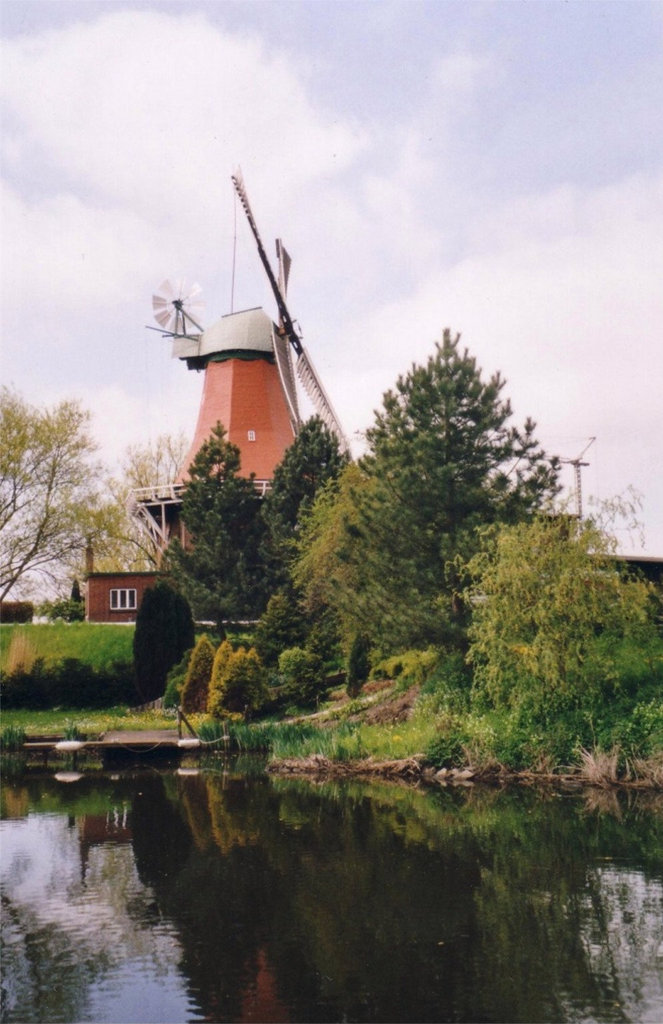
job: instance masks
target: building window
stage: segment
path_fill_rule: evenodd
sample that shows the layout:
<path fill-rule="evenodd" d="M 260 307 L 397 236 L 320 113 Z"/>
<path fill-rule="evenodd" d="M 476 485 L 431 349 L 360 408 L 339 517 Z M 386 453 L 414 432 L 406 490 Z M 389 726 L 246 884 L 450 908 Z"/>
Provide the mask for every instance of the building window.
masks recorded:
<path fill-rule="evenodd" d="M 121 589 L 110 589 L 110 606 L 111 610 L 136 610 L 137 604 L 137 591 L 133 588 L 125 588 Z"/>
<path fill-rule="evenodd" d="M 248 440 L 251 442 L 255 442 L 256 438 L 256 434 L 254 430 L 249 430 L 248 433 Z"/>

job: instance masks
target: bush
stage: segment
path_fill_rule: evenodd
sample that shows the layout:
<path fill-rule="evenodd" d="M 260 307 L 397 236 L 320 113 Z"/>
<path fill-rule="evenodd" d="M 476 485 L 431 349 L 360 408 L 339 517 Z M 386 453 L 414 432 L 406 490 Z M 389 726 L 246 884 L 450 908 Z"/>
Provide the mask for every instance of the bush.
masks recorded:
<path fill-rule="evenodd" d="M 163 704 L 164 708 L 175 708 L 181 704 L 181 695 L 185 680 L 193 648 L 185 652 L 181 660 L 171 668 L 166 678 L 166 688 L 164 693 Z"/>
<path fill-rule="evenodd" d="M 437 721 L 437 736 L 429 743 L 425 753 L 426 759 L 436 768 L 446 768 L 459 767 L 466 762 L 464 748 L 468 738 L 462 721 L 458 716 L 447 714 L 439 717 Z"/>
<path fill-rule="evenodd" d="M 409 650 L 382 660 L 374 666 L 372 674 L 375 678 L 390 678 L 398 681 L 401 688 L 406 689 L 414 685 L 421 685 L 428 679 L 438 666 L 441 657 L 439 651 L 432 648 L 423 651 L 419 650 Z"/>
<path fill-rule="evenodd" d="M 216 655 L 210 687 L 207 710 L 217 718 L 230 714 L 241 714 L 245 716 L 249 713 L 257 710 L 264 702 L 267 697 L 266 672 L 255 649 L 247 650 L 241 646 L 235 653 L 229 644 L 223 644 Z"/>
<path fill-rule="evenodd" d="M 39 607 L 39 613 L 45 616 L 51 623 L 60 620 L 67 622 L 77 622 L 84 621 L 85 617 L 85 607 L 83 602 L 70 598 L 43 602 Z"/>
<path fill-rule="evenodd" d="M 286 700 L 298 705 L 307 706 L 314 705 L 325 689 L 325 674 L 322 660 L 318 654 L 298 647 L 294 647 L 281 653 L 278 664 L 279 672 L 282 682 L 282 697 Z"/>
<path fill-rule="evenodd" d="M 470 670 L 460 652 L 453 652 L 443 656 L 421 687 L 421 693 L 416 706 L 418 714 L 435 715 L 441 711 L 463 712 L 469 709 L 472 678 Z"/>
<path fill-rule="evenodd" d="M 347 676 L 347 682 L 346 687 L 348 695 L 352 698 L 357 697 L 363 684 L 368 678 L 370 667 L 369 653 L 370 649 L 369 641 L 364 635 L 357 633 L 354 638 L 348 659 Z"/>
<path fill-rule="evenodd" d="M 211 677 L 215 653 L 214 648 L 207 635 L 203 634 L 200 638 L 193 649 L 181 695 L 181 705 L 184 713 L 201 712 L 206 712 Z"/>
<path fill-rule="evenodd" d="M 132 666 L 128 663 L 113 663 L 107 669 L 97 670 L 77 659 L 69 658 L 49 665 L 38 658 L 29 669 L 20 668 L 14 672 L 0 676 L 0 687 L 3 707 L 7 709 L 27 709 L 34 710 L 61 707 L 75 709 L 93 708 L 97 709 L 132 702 L 136 696 Z"/>
<path fill-rule="evenodd" d="M 2 601 L 0 604 L 0 621 L 7 624 L 16 623 L 25 623 L 32 622 L 34 614 L 34 606 L 31 602 L 25 601 Z"/>
<path fill-rule="evenodd" d="M 218 648 L 214 657 L 208 695 L 207 712 L 217 717 L 222 717 L 224 712 L 223 697 L 225 686 L 227 666 L 234 652 L 232 644 L 226 639 Z"/>
<path fill-rule="evenodd" d="M 663 750 L 663 700 L 659 697 L 645 702 L 637 703 L 632 709 L 630 714 L 621 718 L 611 730 L 605 740 L 613 746 L 619 746 L 629 759 L 650 757 Z"/>
<path fill-rule="evenodd" d="M 194 627 L 190 607 L 185 599 L 164 582 L 158 582 L 154 587 L 146 590 L 137 617 L 133 642 L 134 662 L 137 688 L 143 702 L 150 702 L 164 695 L 167 674 L 171 668 L 181 660 L 185 651 L 194 646 Z"/>

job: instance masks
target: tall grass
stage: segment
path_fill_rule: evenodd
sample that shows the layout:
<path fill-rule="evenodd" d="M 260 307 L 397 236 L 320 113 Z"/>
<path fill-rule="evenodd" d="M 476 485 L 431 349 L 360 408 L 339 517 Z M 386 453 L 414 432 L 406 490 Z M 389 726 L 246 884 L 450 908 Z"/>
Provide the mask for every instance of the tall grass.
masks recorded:
<path fill-rule="evenodd" d="M 114 662 L 132 662 L 134 625 L 56 622 L 47 624 L 20 624 L 0 626 L 0 670 L 11 672 L 26 655 L 31 658 L 30 665 L 24 665 L 27 669 L 38 658 L 43 658 L 47 665 L 70 658 L 74 658 L 98 670 L 107 668 Z"/>
<path fill-rule="evenodd" d="M 16 725 L 10 724 L 4 728 L 0 734 L 0 750 L 3 752 L 13 752 L 21 750 L 26 738 L 25 730 L 21 727 Z"/>
<path fill-rule="evenodd" d="M 10 673 L 20 669 L 29 671 L 35 662 L 37 655 L 35 647 L 23 630 L 12 628 L 11 637 L 6 655 L 6 670 Z"/>

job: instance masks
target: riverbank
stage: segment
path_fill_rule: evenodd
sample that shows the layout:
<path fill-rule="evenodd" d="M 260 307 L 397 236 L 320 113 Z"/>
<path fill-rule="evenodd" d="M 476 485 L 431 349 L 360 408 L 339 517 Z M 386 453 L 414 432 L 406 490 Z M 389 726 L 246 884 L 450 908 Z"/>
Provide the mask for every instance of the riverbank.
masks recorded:
<path fill-rule="evenodd" d="M 443 786 L 481 783 L 493 785 L 517 784 L 530 786 L 543 784 L 575 789 L 588 785 L 608 790 L 613 789 L 663 790 L 663 759 L 649 765 L 650 773 L 628 778 L 618 777 L 599 764 L 580 766 L 574 771 L 554 773 L 528 770 L 514 771 L 500 765 L 475 769 L 471 767 L 434 769 L 423 756 L 384 761 L 369 758 L 345 761 L 334 761 L 322 755 L 312 755 L 307 757 L 274 759 L 267 764 L 267 772 L 274 775 L 293 776 L 297 775 L 324 778 L 373 778 L 398 780 L 415 784 L 427 784 Z"/>
<path fill-rule="evenodd" d="M 208 715 L 191 715 L 193 727 L 200 733 L 203 751 L 256 752 L 265 755 L 271 774 L 328 777 L 358 776 L 398 780 L 414 785 L 470 785 L 476 782 L 499 786 L 511 783 L 639 789 L 663 790 L 663 749 L 658 738 L 660 713 L 651 702 L 649 719 L 641 718 L 649 729 L 649 749 L 636 749 L 632 742 L 634 717 L 622 716 L 622 734 L 632 741 L 630 747 L 575 738 L 571 746 L 566 730 L 564 751 L 554 756 L 552 728 L 548 733 L 516 729 L 508 715 L 460 709 L 453 711 L 441 706 L 439 694 L 427 694 L 422 687 L 387 679 L 369 682 L 357 698 L 350 699 L 344 689 L 333 690 L 318 708 L 289 714 L 286 718 L 259 719 L 252 722 L 217 720 Z M 174 728 L 174 712 L 140 712 L 118 707 L 101 712 L 55 709 L 49 712 L 8 711 L 3 714 L 3 750 L 15 750 L 36 734 L 94 740 L 110 729 Z"/>

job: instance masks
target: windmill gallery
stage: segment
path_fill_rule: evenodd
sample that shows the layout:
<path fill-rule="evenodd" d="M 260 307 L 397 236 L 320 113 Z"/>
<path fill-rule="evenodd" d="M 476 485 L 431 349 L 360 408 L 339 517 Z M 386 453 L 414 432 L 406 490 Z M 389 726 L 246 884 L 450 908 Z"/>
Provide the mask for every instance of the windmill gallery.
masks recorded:
<path fill-rule="evenodd" d="M 261 496 L 269 490 L 274 471 L 301 427 L 296 381 L 297 377 L 319 417 L 338 441 L 340 451 L 349 450 L 343 430 L 287 306 L 287 288 L 291 260 L 280 239 L 275 242 L 279 270 L 274 274 L 252 212 L 240 170 L 231 179 L 246 216 L 277 305 L 279 323 L 274 323 L 261 307 L 226 314 L 205 329 L 200 324 L 203 305 L 198 284 L 164 280 L 153 297 L 153 309 L 163 337 L 172 339 L 172 357 L 185 362 L 188 369 L 204 373 L 202 394 L 193 440 L 173 482 L 133 490 L 130 511 L 148 533 L 162 555 L 174 537 L 186 544 L 186 531 L 180 516 L 181 500 L 193 459 L 219 422 L 224 426 L 227 440 L 239 449 L 241 461 L 240 475 L 252 479 Z M 145 592 L 158 579 L 158 572 L 94 572 L 90 563 L 86 591 L 86 620 L 100 622 L 134 622 Z"/>

